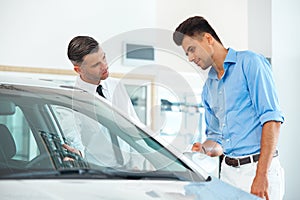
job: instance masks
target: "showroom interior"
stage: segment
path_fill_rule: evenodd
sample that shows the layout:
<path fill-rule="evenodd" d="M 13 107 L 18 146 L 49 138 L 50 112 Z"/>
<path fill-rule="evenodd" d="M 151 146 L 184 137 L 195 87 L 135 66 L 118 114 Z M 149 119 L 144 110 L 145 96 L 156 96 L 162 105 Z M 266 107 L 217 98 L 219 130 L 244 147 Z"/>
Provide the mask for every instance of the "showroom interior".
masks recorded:
<path fill-rule="evenodd" d="M 176 137 L 175 145 L 182 151 L 189 149 L 195 140 L 203 141 L 205 137 L 204 130 L 205 126 L 203 116 L 204 112 L 201 100 L 202 87 L 207 76 L 207 71 L 202 71 L 188 62 L 182 49 L 173 44 L 172 37 L 173 32 L 180 22 L 189 17 L 198 15 L 203 16 L 214 26 L 225 47 L 230 47 L 240 50 L 250 49 L 266 56 L 271 62 L 281 107 L 285 117 L 285 121 L 282 126 L 278 146 L 281 163 L 285 171 L 285 200 L 297 199 L 297 182 L 300 176 L 297 172 L 300 166 L 296 153 L 299 136 L 296 116 L 300 111 L 298 104 L 300 100 L 299 87 L 296 77 L 300 72 L 298 66 L 300 62 L 300 27 L 296 24 L 300 19 L 299 7 L 300 3 L 296 0 L 230 0 L 226 1 L 218 0 L 129 0 L 125 1 L 111 0 L 87 0 L 83 2 L 78 0 L 49 1 L 45 0 L 29 0 L 25 1 L 11 0 L 0 0 L 0 73 L 9 75 L 34 78 L 67 85 L 73 85 L 76 77 L 73 67 L 67 56 L 67 45 L 72 38 L 77 35 L 88 35 L 97 39 L 105 52 L 109 66 L 110 76 L 121 80 L 125 84 L 139 118 L 145 124 L 153 131 L 170 142 Z M 132 47 L 146 47 L 151 55 L 141 59 L 131 58 L 125 53 Z"/>

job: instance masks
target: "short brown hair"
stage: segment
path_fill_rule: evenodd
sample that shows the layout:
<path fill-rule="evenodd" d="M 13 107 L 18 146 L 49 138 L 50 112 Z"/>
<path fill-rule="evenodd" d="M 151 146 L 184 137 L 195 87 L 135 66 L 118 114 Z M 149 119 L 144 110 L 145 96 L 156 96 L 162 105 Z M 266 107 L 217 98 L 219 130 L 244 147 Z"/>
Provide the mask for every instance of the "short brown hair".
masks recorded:
<path fill-rule="evenodd" d="M 192 37 L 196 35 L 197 34 L 199 35 L 203 33 L 209 33 L 215 38 L 213 39 L 217 40 L 221 45 L 222 43 L 218 36 L 214 30 L 207 21 L 207 20 L 200 16 L 194 16 L 196 17 L 191 17 L 186 20 L 183 22 L 178 26 L 173 34 L 173 39 L 175 43 L 179 46 L 182 45 L 182 41 L 185 35 Z"/>
<path fill-rule="evenodd" d="M 73 64 L 81 64 L 83 61 L 84 56 L 85 56 L 91 53 L 97 52 L 99 49 L 99 44 L 94 38 L 87 36 L 75 36 L 70 42 L 68 46 L 68 57 Z"/>

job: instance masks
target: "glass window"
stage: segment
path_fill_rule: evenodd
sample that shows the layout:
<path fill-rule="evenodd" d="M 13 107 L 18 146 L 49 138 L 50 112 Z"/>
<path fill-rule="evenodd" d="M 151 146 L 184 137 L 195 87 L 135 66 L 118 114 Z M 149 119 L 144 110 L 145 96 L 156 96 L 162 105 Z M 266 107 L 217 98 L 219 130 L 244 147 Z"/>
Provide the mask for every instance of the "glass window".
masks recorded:
<path fill-rule="evenodd" d="M 177 171 L 184 171 L 187 169 L 180 164 L 179 164 L 176 158 L 168 152 L 161 146 L 155 142 L 139 129 L 119 115 L 114 115 L 113 117 L 109 117 L 108 111 L 106 117 L 108 118 L 103 117 L 99 120 L 100 116 L 94 115 L 93 117 L 88 116 L 66 107 L 55 105 L 51 105 L 52 108 L 61 128 L 66 143 L 72 147 L 80 150 L 87 162 L 100 166 L 109 167 L 122 167 L 122 170 L 126 170 L 130 171 L 137 170 L 150 171 L 159 170 L 168 171 L 172 170 Z M 117 137 L 117 143 L 113 140 L 113 136 Z"/>
<path fill-rule="evenodd" d="M 13 138 L 16 148 L 16 152 L 12 159 L 15 160 L 25 161 L 29 161 L 36 157 L 40 154 L 37 144 L 34 138 L 31 130 L 27 122 L 21 109 L 17 106 L 15 107 L 15 111 L 13 114 L 5 115 L 0 115 L 0 124 L 1 124 L 5 125 L 8 129 Z"/>

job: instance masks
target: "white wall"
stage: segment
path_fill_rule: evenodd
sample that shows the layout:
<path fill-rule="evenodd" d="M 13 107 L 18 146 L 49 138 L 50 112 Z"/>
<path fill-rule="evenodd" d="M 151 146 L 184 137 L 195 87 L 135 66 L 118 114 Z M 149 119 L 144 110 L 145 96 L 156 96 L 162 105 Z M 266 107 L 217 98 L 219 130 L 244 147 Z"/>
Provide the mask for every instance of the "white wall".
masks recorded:
<path fill-rule="evenodd" d="M 285 116 L 285 121 L 282 127 L 279 144 L 280 148 L 280 158 L 286 174 L 286 191 L 285 200 L 299 200 L 299 185 L 300 175 L 299 171 L 300 167 L 299 152 L 299 143 L 300 139 L 299 126 L 299 118 L 300 108 L 299 104 L 300 100 L 300 85 L 298 81 L 300 72 L 300 28 L 299 24 L 300 18 L 300 11 L 299 13 L 300 3 L 298 0 L 288 0 L 284 1 L 278 0 L 272 0 L 272 57 L 273 69 L 278 89 L 281 106 Z"/>
<path fill-rule="evenodd" d="M 101 43 L 120 33 L 135 29 L 155 26 L 156 18 L 156 1 L 140 0 L 128 0 L 124 1 L 116 0 L 84 0 L 28 0 L 24 1 L 16 0 L 1 0 L 0 3 L 0 65 L 6 65 L 68 69 L 72 69 L 66 54 L 68 42 L 75 36 L 80 34 L 93 36 Z"/>
<path fill-rule="evenodd" d="M 248 45 L 249 43 L 248 49 L 255 51 L 255 52 L 263 54 L 265 56 L 270 58 L 272 55 L 271 48 L 272 50 L 272 31 L 271 26 L 272 28 L 271 17 L 271 1 L 273 0 L 249 0 L 248 3 Z"/>

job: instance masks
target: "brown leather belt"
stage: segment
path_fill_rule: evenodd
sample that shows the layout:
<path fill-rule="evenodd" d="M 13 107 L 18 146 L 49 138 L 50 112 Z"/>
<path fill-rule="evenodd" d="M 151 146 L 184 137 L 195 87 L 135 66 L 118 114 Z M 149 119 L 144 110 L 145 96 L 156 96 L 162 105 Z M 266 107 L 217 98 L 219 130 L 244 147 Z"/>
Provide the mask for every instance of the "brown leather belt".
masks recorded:
<path fill-rule="evenodd" d="M 253 162 L 257 162 L 259 159 L 260 154 L 254 154 L 256 155 L 251 155 L 247 157 L 239 158 L 233 158 L 226 156 L 225 157 L 225 163 L 230 166 L 235 167 L 239 167 L 239 166 Z M 273 156 L 274 157 L 278 156 L 278 150 L 276 150 Z M 251 158 L 252 156 L 252 160 Z"/>

